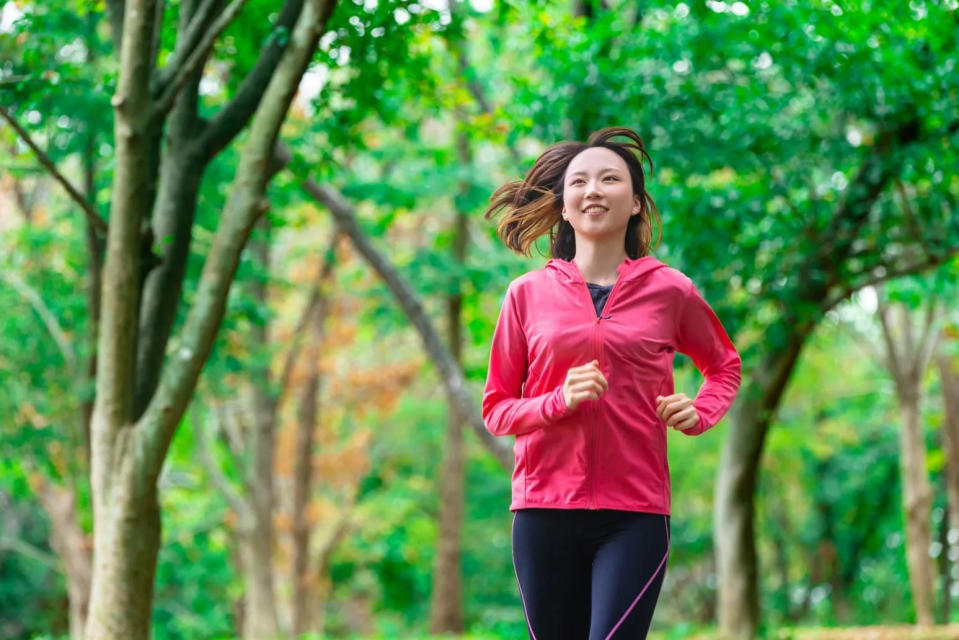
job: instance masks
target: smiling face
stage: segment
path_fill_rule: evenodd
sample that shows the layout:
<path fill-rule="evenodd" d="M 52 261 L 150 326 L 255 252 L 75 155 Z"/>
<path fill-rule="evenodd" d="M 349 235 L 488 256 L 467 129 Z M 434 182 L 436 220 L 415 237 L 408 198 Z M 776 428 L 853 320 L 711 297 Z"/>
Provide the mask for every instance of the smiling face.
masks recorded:
<path fill-rule="evenodd" d="M 633 193 L 632 182 L 626 163 L 618 154 L 604 147 L 591 147 L 581 152 L 570 161 L 564 179 L 563 204 L 563 218 L 569 221 L 577 235 L 599 239 L 610 236 L 623 237 L 630 217 L 640 213 L 640 198 Z"/>

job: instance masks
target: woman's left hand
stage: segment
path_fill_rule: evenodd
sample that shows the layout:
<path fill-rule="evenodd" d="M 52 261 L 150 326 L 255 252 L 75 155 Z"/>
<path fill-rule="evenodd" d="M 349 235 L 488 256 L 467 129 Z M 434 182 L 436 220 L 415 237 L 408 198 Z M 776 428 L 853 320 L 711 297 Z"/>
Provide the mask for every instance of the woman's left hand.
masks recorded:
<path fill-rule="evenodd" d="M 693 401 L 684 392 L 667 396 L 657 396 L 657 415 L 666 422 L 667 426 L 683 431 L 691 429 L 699 425 L 699 417 L 698 413 L 693 405 Z"/>

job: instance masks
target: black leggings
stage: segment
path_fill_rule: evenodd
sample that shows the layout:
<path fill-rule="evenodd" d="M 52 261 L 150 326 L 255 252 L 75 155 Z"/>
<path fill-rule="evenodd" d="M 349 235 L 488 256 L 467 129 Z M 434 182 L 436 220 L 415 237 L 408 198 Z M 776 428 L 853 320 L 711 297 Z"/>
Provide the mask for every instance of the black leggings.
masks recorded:
<path fill-rule="evenodd" d="M 669 548 L 669 515 L 610 510 L 556 509 L 518 509 L 514 514 L 512 530 L 513 561 L 531 640 L 635 640 L 646 637 L 665 574 Z"/>

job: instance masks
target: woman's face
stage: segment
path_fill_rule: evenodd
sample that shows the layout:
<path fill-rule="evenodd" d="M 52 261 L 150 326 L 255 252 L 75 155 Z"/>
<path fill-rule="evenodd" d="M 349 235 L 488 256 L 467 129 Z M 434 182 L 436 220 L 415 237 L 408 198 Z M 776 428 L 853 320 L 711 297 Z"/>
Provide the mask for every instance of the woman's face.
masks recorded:
<path fill-rule="evenodd" d="M 563 202 L 564 206 L 563 217 L 569 221 L 577 235 L 598 239 L 614 236 L 622 239 L 630 216 L 640 213 L 640 201 L 638 196 L 634 195 L 630 176 L 625 162 L 618 154 L 604 147 L 591 147 L 577 154 L 568 165 L 564 179 Z"/>

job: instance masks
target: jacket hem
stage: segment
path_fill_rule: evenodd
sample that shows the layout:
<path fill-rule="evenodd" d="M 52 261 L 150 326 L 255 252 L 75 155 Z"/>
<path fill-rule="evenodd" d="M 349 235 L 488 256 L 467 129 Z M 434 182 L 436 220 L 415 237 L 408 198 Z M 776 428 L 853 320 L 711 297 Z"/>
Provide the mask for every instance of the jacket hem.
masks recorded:
<path fill-rule="evenodd" d="M 520 509 L 531 508 L 572 509 L 580 509 L 593 511 L 603 509 L 638 512 L 645 513 L 653 513 L 663 515 L 670 515 L 670 509 L 657 504 L 648 504 L 628 505 L 597 502 L 593 508 L 588 506 L 588 501 L 585 500 L 580 502 L 566 503 L 541 503 L 530 501 L 514 502 L 510 504 L 509 510 L 512 512 Z"/>

